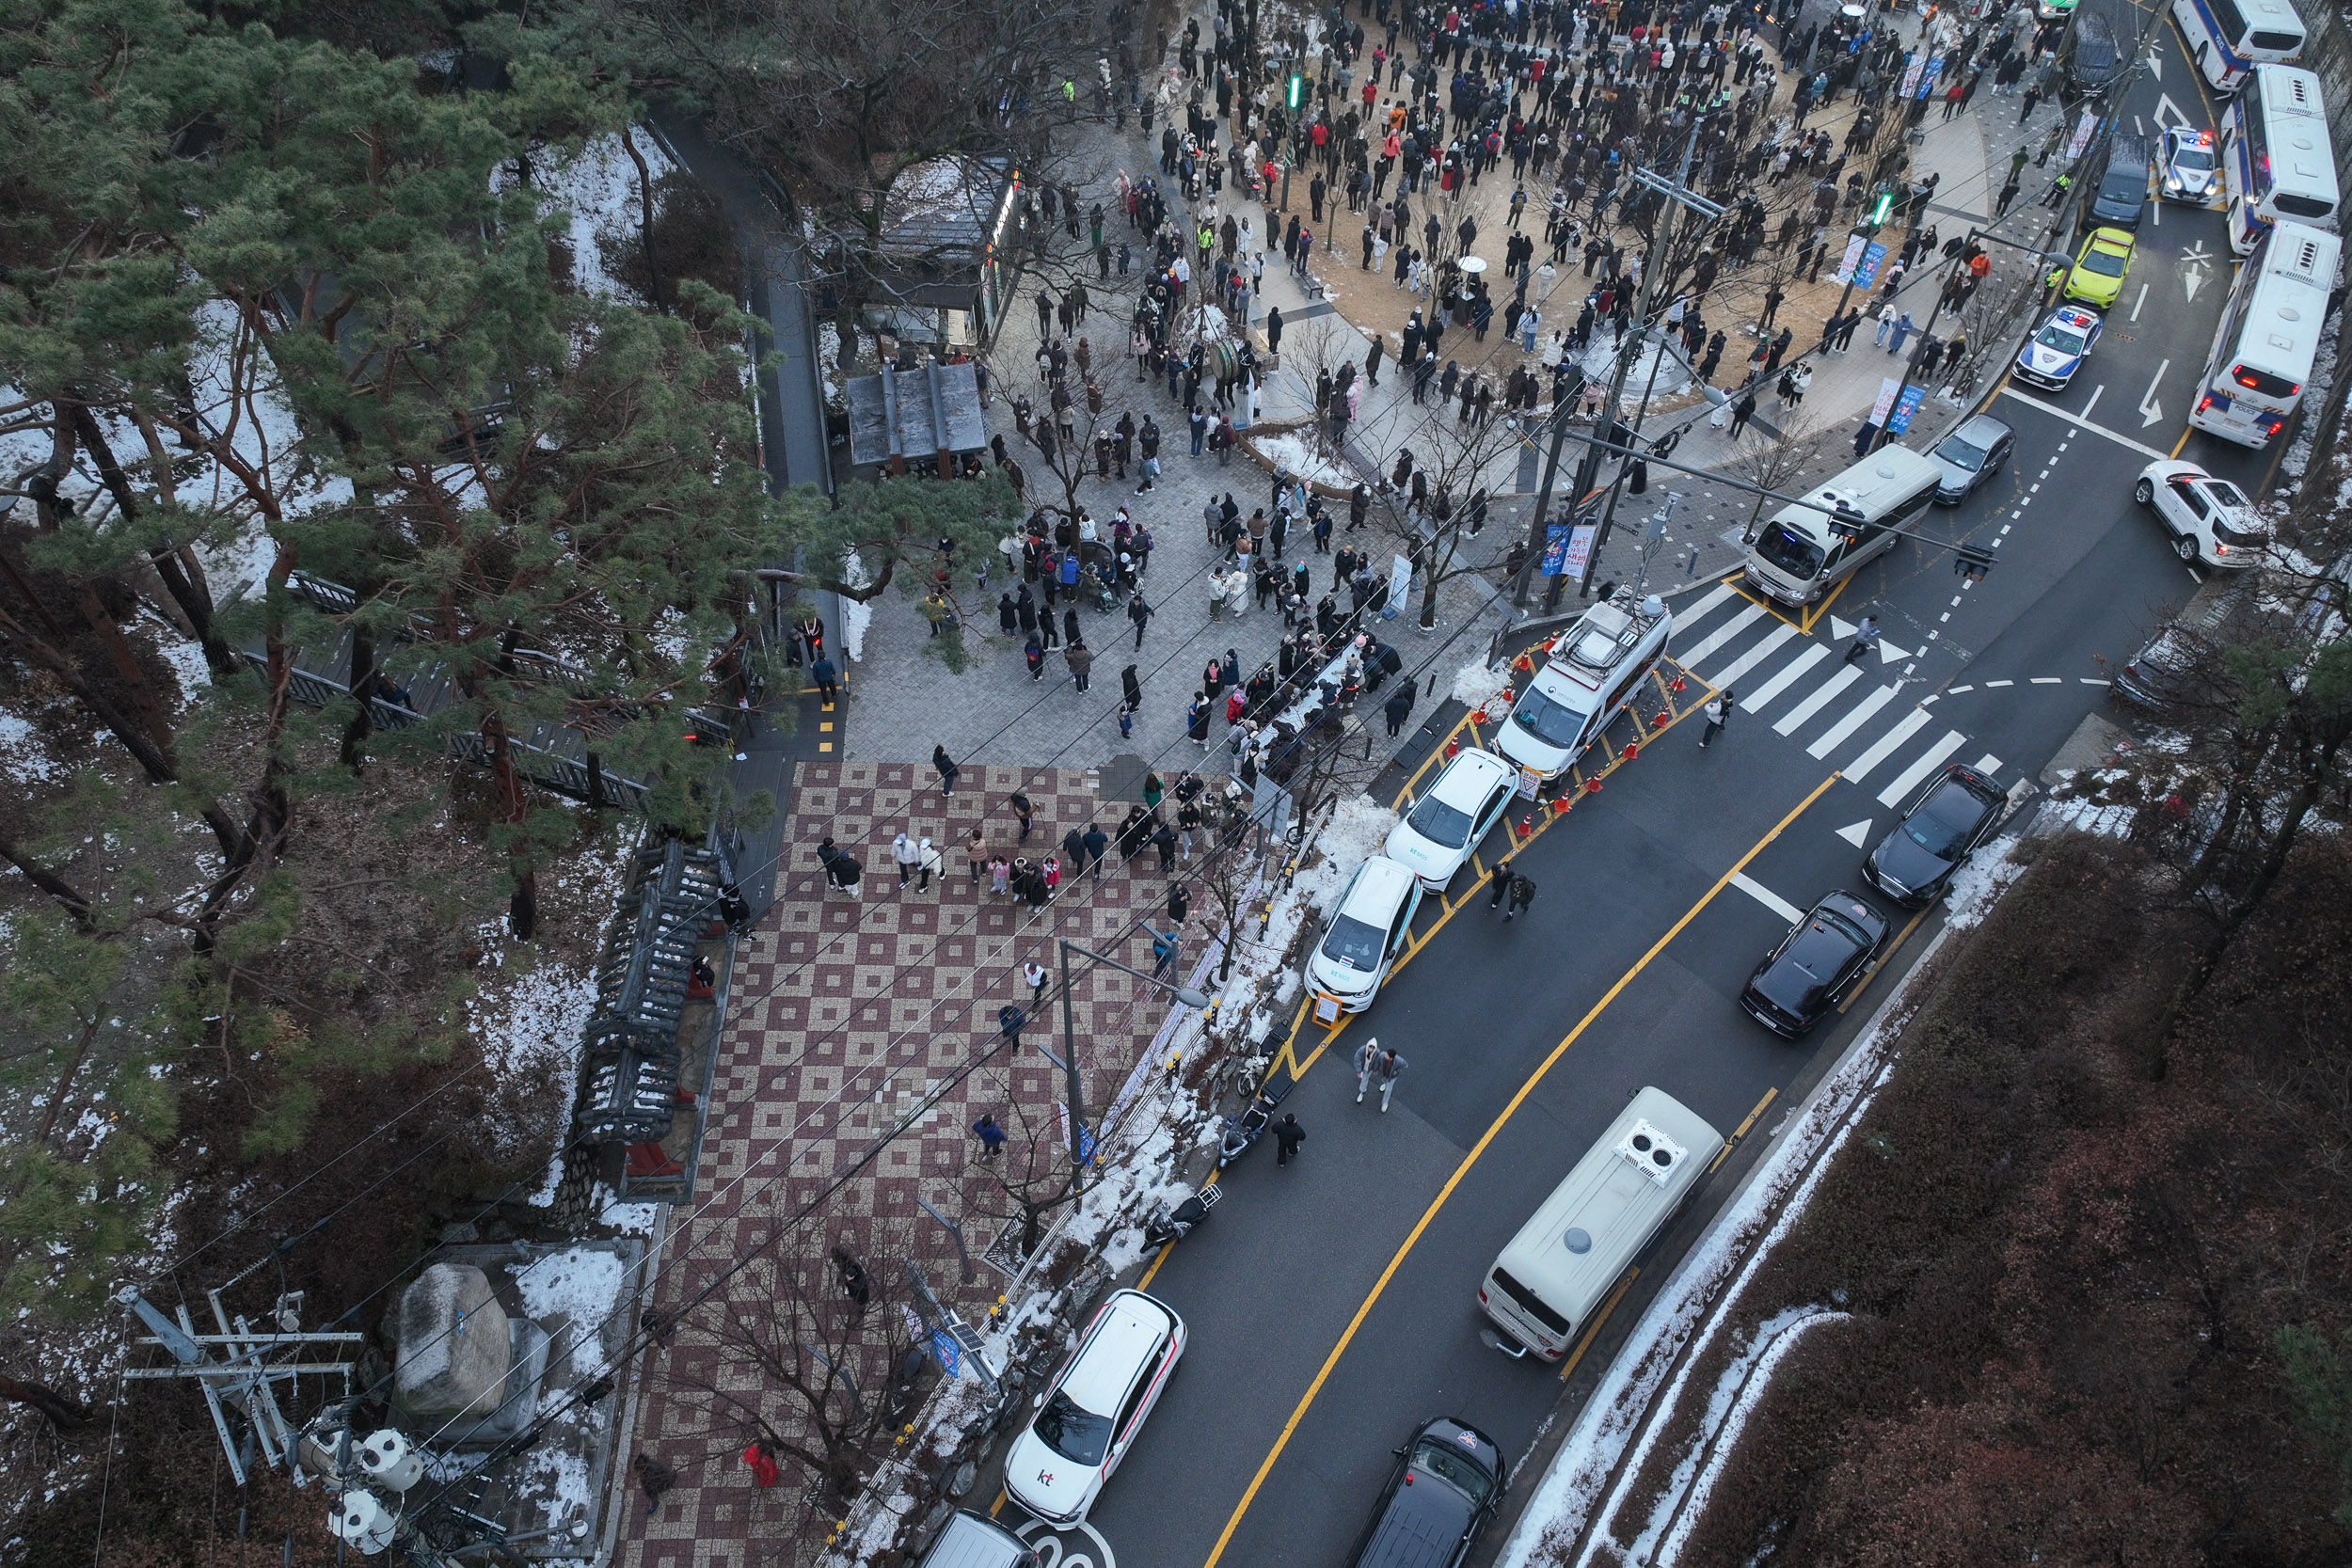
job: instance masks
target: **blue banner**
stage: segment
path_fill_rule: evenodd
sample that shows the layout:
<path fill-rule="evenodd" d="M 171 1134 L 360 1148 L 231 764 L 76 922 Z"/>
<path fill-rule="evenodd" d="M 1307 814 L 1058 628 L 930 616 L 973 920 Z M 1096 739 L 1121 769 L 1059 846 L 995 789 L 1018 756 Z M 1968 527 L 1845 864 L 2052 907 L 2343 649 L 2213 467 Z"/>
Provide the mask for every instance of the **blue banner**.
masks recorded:
<path fill-rule="evenodd" d="M 1855 272 L 1854 282 L 1861 289 L 1867 290 L 1875 286 L 1879 271 L 1887 254 L 1887 246 L 1882 243 L 1873 241 L 1866 246 Z"/>
<path fill-rule="evenodd" d="M 1570 524 L 1563 522 L 1552 522 L 1548 525 L 1546 548 L 1539 568 L 1543 576 L 1559 576 L 1565 562 L 1571 531 Z"/>
<path fill-rule="evenodd" d="M 1891 413 L 1887 426 L 1890 434 L 1899 435 L 1907 432 L 1914 415 L 1923 401 L 1927 389 L 1922 386 L 1907 386 L 1900 394 Z"/>
<path fill-rule="evenodd" d="M 930 1348 L 946 1375 L 952 1378 L 959 1374 L 961 1351 L 953 1334 L 945 1328 L 936 1328 L 930 1334 Z"/>
<path fill-rule="evenodd" d="M 1916 93 L 1917 99 L 1924 100 L 1929 98 L 1934 89 L 1944 63 L 1943 56 L 1939 55 L 1928 62 Z"/>

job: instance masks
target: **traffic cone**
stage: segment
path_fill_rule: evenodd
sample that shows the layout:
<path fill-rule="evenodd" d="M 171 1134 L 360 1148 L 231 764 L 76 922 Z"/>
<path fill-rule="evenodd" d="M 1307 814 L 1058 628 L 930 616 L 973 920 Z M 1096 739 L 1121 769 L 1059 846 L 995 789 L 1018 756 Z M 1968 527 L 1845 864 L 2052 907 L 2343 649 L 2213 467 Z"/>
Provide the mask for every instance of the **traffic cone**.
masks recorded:
<path fill-rule="evenodd" d="M 1595 778 L 1587 781 L 1585 787 L 1585 793 L 1590 794 L 1598 793 L 1602 787 L 1601 779 Z"/>
<path fill-rule="evenodd" d="M 1515 825 L 1515 836 L 1522 840 L 1526 839 L 1531 836 L 1532 830 L 1530 820 L 1526 818 L 1521 818 Z"/>
<path fill-rule="evenodd" d="M 1638 743 L 1629 742 L 1623 749 L 1621 755 L 1621 760 L 1629 763 L 1636 759 L 1638 752 Z"/>
<path fill-rule="evenodd" d="M 1649 727 L 1653 730 L 1662 729 L 1669 722 L 1670 715 L 1666 711 L 1661 711 L 1653 717 Z"/>
<path fill-rule="evenodd" d="M 1565 816 L 1571 809 L 1572 800 L 1565 796 L 1553 798 L 1549 803 L 1554 816 Z"/>
<path fill-rule="evenodd" d="M 1444 746 L 1443 754 L 1449 761 L 1456 756 L 1460 749 L 1458 741 L 1450 737 Z"/>
<path fill-rule="evenodd" d="M 1687 679 L 1678 673 L 1668 682 L 1668 689 L 1671 692 L 1679 693 L 1687 689 Z"/>

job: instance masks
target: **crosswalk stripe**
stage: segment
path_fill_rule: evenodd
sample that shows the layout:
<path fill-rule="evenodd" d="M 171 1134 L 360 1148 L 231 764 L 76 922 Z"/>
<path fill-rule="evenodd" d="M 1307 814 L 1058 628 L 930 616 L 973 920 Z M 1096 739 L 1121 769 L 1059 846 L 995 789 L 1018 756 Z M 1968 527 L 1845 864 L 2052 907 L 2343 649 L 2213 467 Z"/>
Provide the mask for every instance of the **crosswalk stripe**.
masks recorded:
<path fill-rule="evenodd" d="M 1880 803 L 1893 807 L 1933 770 L 1944 763 L 1965 743 L 1964 732 L 1950 731 L 1893 780 L 1879 797 Z"/>
<path fill-rule="evenodd" d="M 1826 734 L 1808 748 L 1809 754 L 1817 758 L 1825 757 L 1898 693 L 1899 688 L 1890 685 L 1878 688 L 1854 706 Z"/>
<path fill-rule="evenodd" d="M 1727 583 L 1719 583 L 1715 588 L 1686 609 L 1677 611 L 1674 618 L 1676 629 L 1681 631 L 1694 626 L 1728 601 L 1743 598 Z"/>
<path fill-rule="evenodd" d="M 1883 761 L 1929 722 L 1928 711 L 1915 706 L 1885 735 L 1841 771 L 1849 782 L 1859 784 Z"/>
<path fill-rule="evenodd" d="M 1762 606 L 1750 602 L 1727 623 L 1694 646 L 1682 651 L 1676 657 L 1685 670 L 1692 669 L 1755 622 L 1763 618 L 1767 612 Z"/>
<path fill-rule="evenodd" d="M 1724 689 L 1798 635 L 1797 628 L 1784 621 L 1727 666 L 1706 679 L 1706 683 L 1719 689 Z"/>
<path fill-rule="evenodd" d="M 1798 705 L 1774 725 L 1775 732 L 1783 736 L 1790 735 L 1830 701 L 1860 678 L 1861 672 L 1851 663 L 1842 667 L 1818 688 L 1800 702 Z"/>
<path fill-rule="evenodd" d="M 1812 643 L 1803 650 L 1756 691 L 1742 699 L 1741 705 L 1753 714 L 1777 696 L 1798 678 L 1829 654 L 1829 649 L 1825 644 Z"/>
<path fill-rule="evenodd" d="M 1976 761 L 1972 766 L 1976 771 L 1989 774 L 1997 772 L 2000 766 L 2000 758 L 1991 753 L 1987 753 Z"/>

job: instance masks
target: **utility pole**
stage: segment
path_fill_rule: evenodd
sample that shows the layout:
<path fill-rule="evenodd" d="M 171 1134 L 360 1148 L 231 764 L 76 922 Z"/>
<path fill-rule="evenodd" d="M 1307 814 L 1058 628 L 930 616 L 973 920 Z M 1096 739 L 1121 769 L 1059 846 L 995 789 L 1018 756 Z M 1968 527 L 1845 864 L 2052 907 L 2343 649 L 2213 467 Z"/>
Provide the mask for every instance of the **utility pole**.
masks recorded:
<path fill-rule="evenodd" d="M 1635 169 L 1632 180 L 1660 196 L 1676 221 L 1670 229 L 1663 218 L 1653 227 L 1656 237 L 1647 250 L 1640 298 L 1635 310 L 1637 334 L 1633 350 L 1620 354 L 1602 413 L 1608 428 L 1614 432 L 1621 423 L 1623 392 L 1641 345 L 1659 335 L 1653 319 L 1659 280 L 1665 269 L 1664 260 L 1681 232 L 1680 213 L 1695 211 L 1710 222 L 1721 215 L 1723 208 L 1686 187 L 1703 118 L 1695 116 L 1677 174 L 1671 182 L 1646 169 Z M 1629 465 L 1620 463 L 1579 576 L 1580 598 L 1588 593 L 1594 571 L 1609 535 L 1617 501 Z M 1653 386 L 1657 367 L 1653 359 Z"/>

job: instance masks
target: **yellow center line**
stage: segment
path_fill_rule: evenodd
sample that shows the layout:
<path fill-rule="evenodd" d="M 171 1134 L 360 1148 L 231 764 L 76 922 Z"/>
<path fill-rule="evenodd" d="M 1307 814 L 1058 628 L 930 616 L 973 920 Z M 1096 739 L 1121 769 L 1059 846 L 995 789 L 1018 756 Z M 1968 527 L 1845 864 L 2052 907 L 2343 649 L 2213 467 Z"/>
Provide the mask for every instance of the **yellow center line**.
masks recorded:
<path fill-rule="evenodd" d="M 1619 1280 L 1562 1367 L 1559 1377 L 1563 1383 L 1571 1375 L 1619 1302 L 1639 1275 L 1640 1268 L 1636 1266 L 1629 1268 Z"/>
<path fill-rule="evenodd" d="M 1406 1258 L 1450 1197 L 1537 1085 L 1581 1036 L 1719 894 L 1841 776 L 1833 771 L 1733 864 L 1602 996 L 1532 1072 L 1454 1170 L 1396 1251 L 1323 1362 L 1240 1498 L 1203 1566 L 1215 1568 L 1272 1469 L 1340 1360 Z"/>

